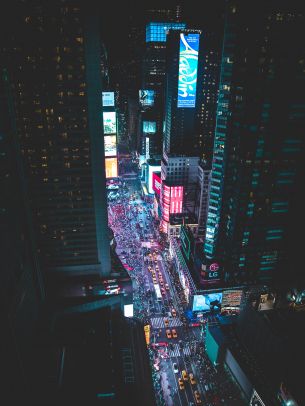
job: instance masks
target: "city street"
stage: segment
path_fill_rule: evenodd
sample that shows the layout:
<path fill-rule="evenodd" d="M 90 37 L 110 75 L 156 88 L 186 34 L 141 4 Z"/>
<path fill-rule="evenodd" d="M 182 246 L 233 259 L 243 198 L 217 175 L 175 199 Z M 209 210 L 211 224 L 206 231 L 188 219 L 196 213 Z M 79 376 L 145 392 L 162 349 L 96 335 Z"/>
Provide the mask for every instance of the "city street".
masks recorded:
<path fill-rule="evenodd" d="M 208 405 L 244 405 L 245 403 L 240 397 L 240 391 L 230 379 L 225 371 L 217 371 L 211 364 L 205 353 L 204 340 L 206 322 L 217 323 L 216 317 L 210 316 L 204 320 L 201 326 L 190 327 L 184 314 L 183 294 L 181 285 L 172 268 L 168 250 L 159 234 L 158 225 L 152 216 L 152 205 L 141 200 L 140 193 L 140 185 L 138 180 L 125 181 L 119 191 L 116 199 L 111 199 L 108 204 L 109 218 L 109 223 L 114 233 L 117 245 L 116 250 L 124 266 L 128 271 L 133 281 L 134 295 L 134 317 L 142 320 L 145 325 L 150 325 L 150 341 L 149 348 L 157 398 L 159 404 L 178 406 L 199 404 Z"/>

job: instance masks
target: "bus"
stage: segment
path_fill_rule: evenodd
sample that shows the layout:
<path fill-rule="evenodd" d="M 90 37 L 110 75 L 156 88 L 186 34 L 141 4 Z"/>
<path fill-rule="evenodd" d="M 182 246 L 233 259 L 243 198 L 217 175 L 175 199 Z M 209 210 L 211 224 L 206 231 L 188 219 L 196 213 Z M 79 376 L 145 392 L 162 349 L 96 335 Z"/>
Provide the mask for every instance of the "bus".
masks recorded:
<path fill-rule="evenodd" d="M 162 297 L 159 285 L 158 284 L 154 284 L 155 291 L 156 295 L 158 301 L 162 301 Z"/>

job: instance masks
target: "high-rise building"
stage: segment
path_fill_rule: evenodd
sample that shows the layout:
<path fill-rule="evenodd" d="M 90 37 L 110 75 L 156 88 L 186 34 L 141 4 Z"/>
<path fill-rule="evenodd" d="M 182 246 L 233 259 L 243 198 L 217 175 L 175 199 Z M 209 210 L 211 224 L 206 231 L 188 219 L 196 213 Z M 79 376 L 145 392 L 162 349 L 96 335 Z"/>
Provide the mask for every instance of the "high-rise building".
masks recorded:
<path fill-rule="evenodd" d="M 199 156 L 199 148 L 195 131 L 195 126 L 196 110 L 199 104 L 198 99 L 201 95 L 200 87 L 203 83 L 197 79 L 202 75 L 203 65 L 199 59 L 201 54 L 200 49 L 202 45 L 201 34 L 201 30 L 188 30 L 170 31 L 167 40 L 167 66 L 165 106 L 165 120 L 163 146 L 163 150 L 168 154 L 175 154 L 189 156 Z"/>
<path fill-rule="evenodd" d="M 2 348 L 0 369 L 2 378 L 1 391 L 3 398 L 7 399 L 8 404 L 14 405 L 28 400 L 31 392 L 35 392 L 39 371 L 36 367 L 36 360 L 39 355 L 39 350 L 37 345 L 37 327 L 45 297 L 44 283 L 38 260 L 27 190 L 23 169 L 21 153 L 16 131 L 13 105 L 9 89 L 9 79 L 6 71 L 1 69 L 0 84 L 0 182 L 1 186 L 0 209 L 0 235 L 1 243 L 0 247 L 1 265 L 0 281 L 1 301 L 1 342 Z"/>
<path fill-rule="evenodd" d="M 185 23 L 178 22 L 160 21 L 155 22 L 149 22 L 146 26 L 146 39 L 144 55 L 143 56 L 141 94 L 151 94 L 150 101 L 150 105 L 140 97 L 141 111 L 141 119 L 145 120 L 145 115 L 149 114 L 156 124 L 156 130 L 153 136 L 150 137 L 150 156 L 154 158 L 160 159 L 162 154 L 162 144 L 163 128 L 164 108 L 165 86 L 166 64 L 166 41 L 169 30 L 179 30 L 185 28 Z M 145 138 L 146 136 L 141 127 L 140 129 L 142 138 Z M 145 145 L 140 152 L 144 156 Z"/>
<path fill-rule="evenodd" d="M 223 283 L 267 283 L 275 279 L 282 268 L 290 272 L 287 260 L 287 230 L 292 219 L 291 209 L 298 198 L 302 176 L 302 155 L 304 151 L 304 139 L 302 135 L 305 121 L 304 86 L 304 47 L 300 40 L 304 35 L 304 13 L 290 4 L 282 5 L 277 2 L 251 4 L 246 6 L 240 2 L 230 2 L 228 5 L 222 55 L 220 81 L 213 156 L 208 215 L 204 251 L 208 263 L 216 261 L 219 265 Z"/>
<path fill-rule="evenodd" d="M 7 20 L 9 24 L 6 34 L 2 39 L 2 55 L 9 72 L 16 115 L 16 126 L 26 167 L 26 176 L 28 177 L 30 201 L 36 228 L 39 258 L 44 269 L 82 273 L 88 272 L 106 275 L 110 272 L 110 253 L 107 226 L 107 206 L 106 201 L 102 109 L 102 71 L 104 67 L 99 31 L 99 10 L 95 9 L 93 2 L 71 2 L 34 3 L 20 1 Z"/>

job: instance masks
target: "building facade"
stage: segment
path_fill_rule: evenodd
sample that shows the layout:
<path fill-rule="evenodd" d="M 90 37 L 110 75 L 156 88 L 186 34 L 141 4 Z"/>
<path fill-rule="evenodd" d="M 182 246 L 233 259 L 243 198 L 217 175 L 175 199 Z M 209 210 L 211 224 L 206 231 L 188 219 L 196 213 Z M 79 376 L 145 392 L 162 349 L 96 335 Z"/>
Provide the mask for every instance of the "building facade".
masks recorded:
<path fill-rule="evenodd" d="M 10 42 L 2 45 L 4 61 L 10 75 L 16 118 L 17 130 L 25 163 L 34 222 L 36 229 L 39 256 L 42 266 L 47 270 L 77 272 L 96 272 L 105 275 L 110 272 L 110 261 L 106 196 L 102 112 L 101 97 L 102 93 L 101 50 L 98 12 L 90 2 L 86 6 L 80 2 L 72 4 L 64 1 L 50 4 L 43 3 L 36 5 L 21 1 L 17 11 L 13 12 L 12 23 L 7 29 Z"/>
<path fill-rule="evenodd" d="M 228 3 L 227 17 L 222 54 L 220 83 L 214 144 L 207 226 L 205 238 L 204 251 L 207 262 L 220 261 L 222 278 L 223 283 L 268 283 L 275 279 L 282 266 L 290 267 L 286 259 L 287 232 L 291 217 L 291 207 L 298 194 L 302 171 L 301 158 L 304 151 L 304 140 L 301 136 L 305 118 L 304 90 L 303 48 L 299 41 L 304 33 L 304 14 L 290 7 L 279 8 L 273 3 L 247 8 L 242 4 Z"/>

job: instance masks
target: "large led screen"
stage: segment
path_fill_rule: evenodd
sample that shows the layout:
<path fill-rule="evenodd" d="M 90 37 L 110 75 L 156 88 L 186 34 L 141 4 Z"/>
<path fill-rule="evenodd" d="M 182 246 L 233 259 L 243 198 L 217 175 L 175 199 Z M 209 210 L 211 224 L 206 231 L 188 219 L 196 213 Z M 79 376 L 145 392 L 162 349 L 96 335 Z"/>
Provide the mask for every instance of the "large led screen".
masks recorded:
<path fill-rule="evenodd" d="M 102 101 L 103 107 L 113 107 L 114 105 L 114 92 L 102 92 Z"/>
<path fill-rule="evenodd" d="M 153 176 L 154 172 L 160 172 L 161 170 L 161 166 L 152 165 L 148 165 L 148 191 L 151 195 L 152 194 L 154 193 L 153 184 Z"/>
<path fill-rule="evenodd" d="M 222 299 L 222 293 L 210 293 L 212 294 L 200 295 L 194 295 L 193 302 L 193 311 L 207 311 L 211 310 L 212 307 L 219 307 L 221 303 Z"/>
<path fill-rule="evenodd" d="M 111 156 L 115 156 L 117 155 L 116 140 L 116 135 L 112 135 L 108 136 L 105 136 L 104 139 L 105 155 L 106 157 Z"/>
<path fill-rule="evenodd" d="M 152 188 L 154 192 L 160 196 L 161 188 L 161 179 L 160 172 L 153 172 L 152 177 Z"/>
<path fill-rule="evenodd" d="M 193 33 L 187 34 L 181 33 L 180 36 L 179 69 L 178 82 L 178 97 L 177 108 L 195 108 L 196 98 L 197 74 L 198 59 L 199 41 L 199 34 Z"/>
<path fill-rule="evenodd" d="M 116 134 L 116 112 L 103 112 L 103 120 L 104 130 L 104 134 Z"/>
<path fill-rule="evenodd" d="M 170 206 L 170 213 L 182 213 L 183 197 L 183 190 L 184 190 L 183 186 L 174 186 L 172 187 L 171 187 Z"/>
<path fill-rule="evenodd" d="M 155 91 L 153 90 L 139 90 L 139 99 L 140 103 L 143 107 L 147 106 L 150 107 L 154 105 Z"/>
<path fill-rule="evenodd" d="M 118 176 L 117 165 L 117 158 L 107 158 L 106 157 L 105 162 L 106 178 L 113 178 Z"/>
<path fill-rule="evenodd" d="M 143 121 L 143 133 L 152 134 L 154 134 L 156 131 L 156 122 L 152 121 Z"/>

